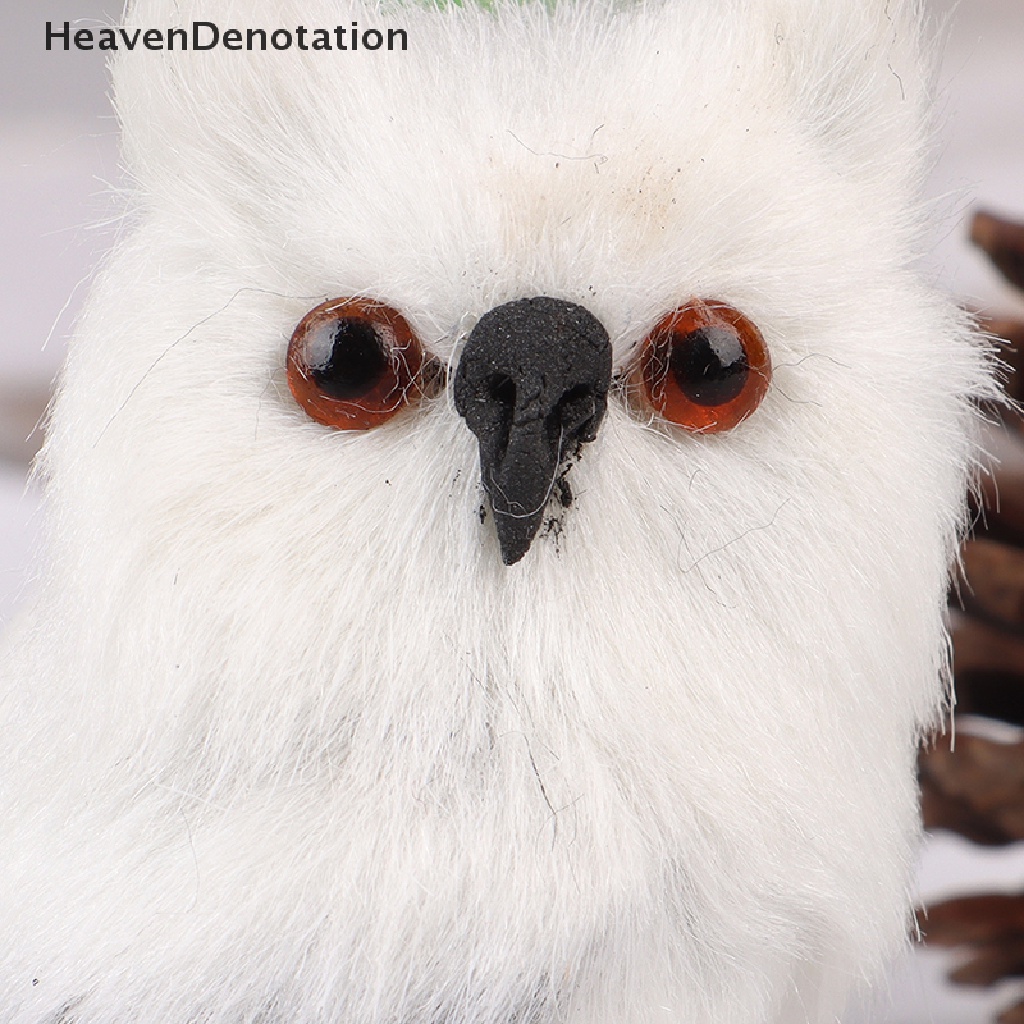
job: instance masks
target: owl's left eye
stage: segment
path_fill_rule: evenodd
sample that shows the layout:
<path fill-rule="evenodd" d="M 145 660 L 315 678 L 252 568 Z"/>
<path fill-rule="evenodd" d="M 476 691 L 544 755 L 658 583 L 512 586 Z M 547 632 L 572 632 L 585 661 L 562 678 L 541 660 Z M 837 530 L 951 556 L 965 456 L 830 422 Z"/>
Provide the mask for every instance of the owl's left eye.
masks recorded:
<path fill-rule="evenodd" d="M 771 376 L 771 360 L 763 336 L 755 324 L 741 312 L 722 302 L 694 300 L 663 318 L 645 338 L 633 376 L 637 389 L 651 406 L 664 418 L 691 431 L 709 433 L 731 429 L 751 414 L 766 396 Z"/>
<path fill-rule="evenodd" d="M 308 415 L 319 422 L 338 429 L 366 430 L 381 424 L 397 413 L 419 390 L 418 385 L 423 363 L 422 349 L 408 322 L 398 311 L 382 303 L 364 299 L 334 299 L 316 307 L 304 317 L 294 331 L 288 348 L 287 373 L 291 394 Z"/>

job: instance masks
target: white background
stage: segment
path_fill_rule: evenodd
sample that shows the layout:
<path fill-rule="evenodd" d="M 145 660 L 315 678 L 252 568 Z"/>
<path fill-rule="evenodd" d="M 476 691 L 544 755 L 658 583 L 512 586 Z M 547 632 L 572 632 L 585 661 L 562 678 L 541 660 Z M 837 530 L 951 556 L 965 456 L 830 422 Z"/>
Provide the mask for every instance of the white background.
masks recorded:
<path fill-rule="evenodd" d="M 106 97 L 106 79 L 100 53 L 44 52 L 44 21 L 87 25 L 115 19 L 121 5 L 111 0 L 0 0 L 0 432 L 15 399 L 44 394 L 58 366 L 93 264 L 113 236 L 116 204 L 110 190 L 118 181 L 115 127 Z M 939 162 L 928 189 L 949 215 L 949 229 L 937 241 L 928 265 L 946 288 L 966 302 L 995 311 L 1024 311 L 1024 302 L 1003 285 L 966 243 L 964 222 L 969 210 L 978 205 L 1024 218 L 1024 0 L 965 0 L 956 11 L 948 0 L 930 0 L 935 17 L 950 19 L 942 76 L 945 125 Z M 894 975 L 889 993 L 858 1014 L 866 1021 L 900 1024 L 981 1024 L 1016 991 L 1012 982 L 982 995 L 957 991 L 942 983 L 942 971 L 952 962 L 948 954 L 916 951 Z M 12 615 L 30 579 L 39 536 L 38 496 L 21 464 L 0 459 L 0 627 Z M 920 893 L 928 898 L 966 891 L 1024 888 L 1024 850 L 977 852 L 952 837 L 934 837 L 925 852 L 920 871 Z"/>

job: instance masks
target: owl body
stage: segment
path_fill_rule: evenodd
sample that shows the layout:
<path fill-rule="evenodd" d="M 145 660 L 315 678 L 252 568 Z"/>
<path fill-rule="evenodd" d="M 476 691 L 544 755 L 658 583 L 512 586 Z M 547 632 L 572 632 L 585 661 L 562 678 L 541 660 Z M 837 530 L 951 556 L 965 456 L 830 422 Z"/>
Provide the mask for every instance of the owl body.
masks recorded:
<path fill-rule="evenodd" d="M 404 28 L 408 51 L 124 54 L 114 64 L 115 95 L 134 187 L 124 238 L 100 274 L 68 357 L 41 461 L 51 526 L 49 560 L 35 597 L 6 637 L 0 672 L 1 1020 L 13 1024 L 406 1024 L 811 1022 L 835 1019 L 856 984 L 874 979 L 906 940 L 916 823 L 915 749 L 945 703 L 944 593 L 975 449 L 971 400 L 994 393 L 986 356 L 959 314 L 914 269 L 925 219 L 919 202 L 929 86 L 914 10 L 897 4 L 794 1 L 404 7 L 323 1 L 274 5 L 274 21 Z M 595 437 L 559 463 L 560 485 L 523 560 L 503 565 L 477 440 L 452 400 L 450 382 L 478 322 L 501 305 L 539 295 L 586 309 L 606 330 L 613 366 L 606 414 Z M 307 417 L 290 394 L 285 361 L 293 328 L 312 307 L 337 296 L 369 297 L 402 311 L 442 381 L 375 430 L 334 430 Z M 651 325 L 695 296 L 731 304 L 760 327 L 774 370 L 762 405 L 729 432 L 685 432 L 638 399 L 634 363 Z M 203 5 L 139 0 L 126 18 L 143 29 L 211 17 L 224 27 L 264 25 L 272 12 L 252 0 Z"/>

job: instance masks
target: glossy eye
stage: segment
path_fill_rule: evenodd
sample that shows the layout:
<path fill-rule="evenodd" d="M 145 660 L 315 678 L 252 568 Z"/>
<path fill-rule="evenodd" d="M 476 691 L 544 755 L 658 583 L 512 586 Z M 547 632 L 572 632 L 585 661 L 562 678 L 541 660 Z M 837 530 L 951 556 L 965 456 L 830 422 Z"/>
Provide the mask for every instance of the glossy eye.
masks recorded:
<path fill-rule="evenodd" d="M 404 316 L 385 304 L 365 299 L 334 299 L 316 307 L 304 317 L 294 331 L 288 348 L 287 367 L 288 382 L 293 396 L 308 415 L 322 424 L 340 429 L 364 430 L 380 425 L 401 409 L 419 391 L 418 380 L 423 363 L 421 347 Z"/>
<path fill-rule="evenodd" d="M 643 342 L 636 376 L 640 389 L 652 407 L 665 418 L 687 429 L 708 433 L 730 429 L 751 414 L 765 397 L 771 377 L 770 356 L 760 331 L 746 316 L 724 303 L 695 300 L 664 317 Z"/>

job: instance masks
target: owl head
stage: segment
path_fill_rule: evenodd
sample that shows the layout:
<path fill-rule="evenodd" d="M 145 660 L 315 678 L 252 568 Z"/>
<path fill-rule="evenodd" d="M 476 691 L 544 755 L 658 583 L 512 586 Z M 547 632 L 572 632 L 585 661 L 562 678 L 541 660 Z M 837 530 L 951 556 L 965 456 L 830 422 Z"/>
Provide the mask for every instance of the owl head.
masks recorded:
<path fill-rule="evenodd" d="M 99 278 L 64 371 L 42 463 L 54 522 L 50 595 L 64 706 L 85 717 L 76 725 L 168 786 L 227 806 L 260 788 L 347 777 L 325 800 L 372 790 L 393 803 L 396 850 L 423 800 L 454 801 L 467 843 L 492 850 L 520 910 L 542 903 L 514 852 L 574 808 L 573 885 L 669 859 L 692 899 L 704 947 L 800 958 L 815 942 L 873 964 L 903 934 L 916 736 L 943 704 L 944 596 L 973 450 L 971 399 L 990 390 L 987 361 L 959 314 L 920 272 L 930 79 L 912 9 L 900 3 L 802 0 L 416 4 L 136 0 L 127 23 L 145 29 L 207 21 L 224 31 L 287 27 L 292 48 L 118 53 L 112 71 L 131 190 L 123 237 Z M 299 48 L 296 26 L 343 28 L 348 49 Z M 395 46 L 350 45 L 370 28 Z M 526 951 L 541 932 L 508 925 Z"/>
<path fill-rule="evenodd" d="M 635 5 L 284 5 L 270 14 L 258 3 L 224 3 L 208 13 L 219 34 L 265 29 L 247 48 L 117 54 L 113 79 L 132 191 L 124 240 L 100 280 L 65 373 L 45 458 L 57 508 L 73 518 L 75 550 L 62 553 L 111 594 L 172 579 L 180 613 L 235 603 L 232 634 L 294 633 L 313 647 L 363 637 L 370 648 L 432 650 L 468 636 L 473 661 L 492 642 L 509 665 L 520 633 L 547 658 L 569 633 L 629 637 L 653 653 L 691 633 L 700 650 L 746 647 L 744 679 L 797 638 L 892 619 L 893 602 L 928 593 L 899 628 L 931 680 L 947 561 L 962 507 L 967 399 L 985 378 L 984 361 L 947 304 L 929 291 L 918 272 L 928 81 L 911 12 L 882 3 L 847 3 L 824 12 L 811 0 L 721 5 L 678 1 Z M 198 7 L 139 0 L 127 23 L 144 29 L 199 22 Z M 295 21 L 308 45 L 275 50 L 265 36 Z M 389 40 L 388 48 L 357 45 L 366 29 Z M 327 49 L 312 47 L 314 27 L 331 26 Z"/>

